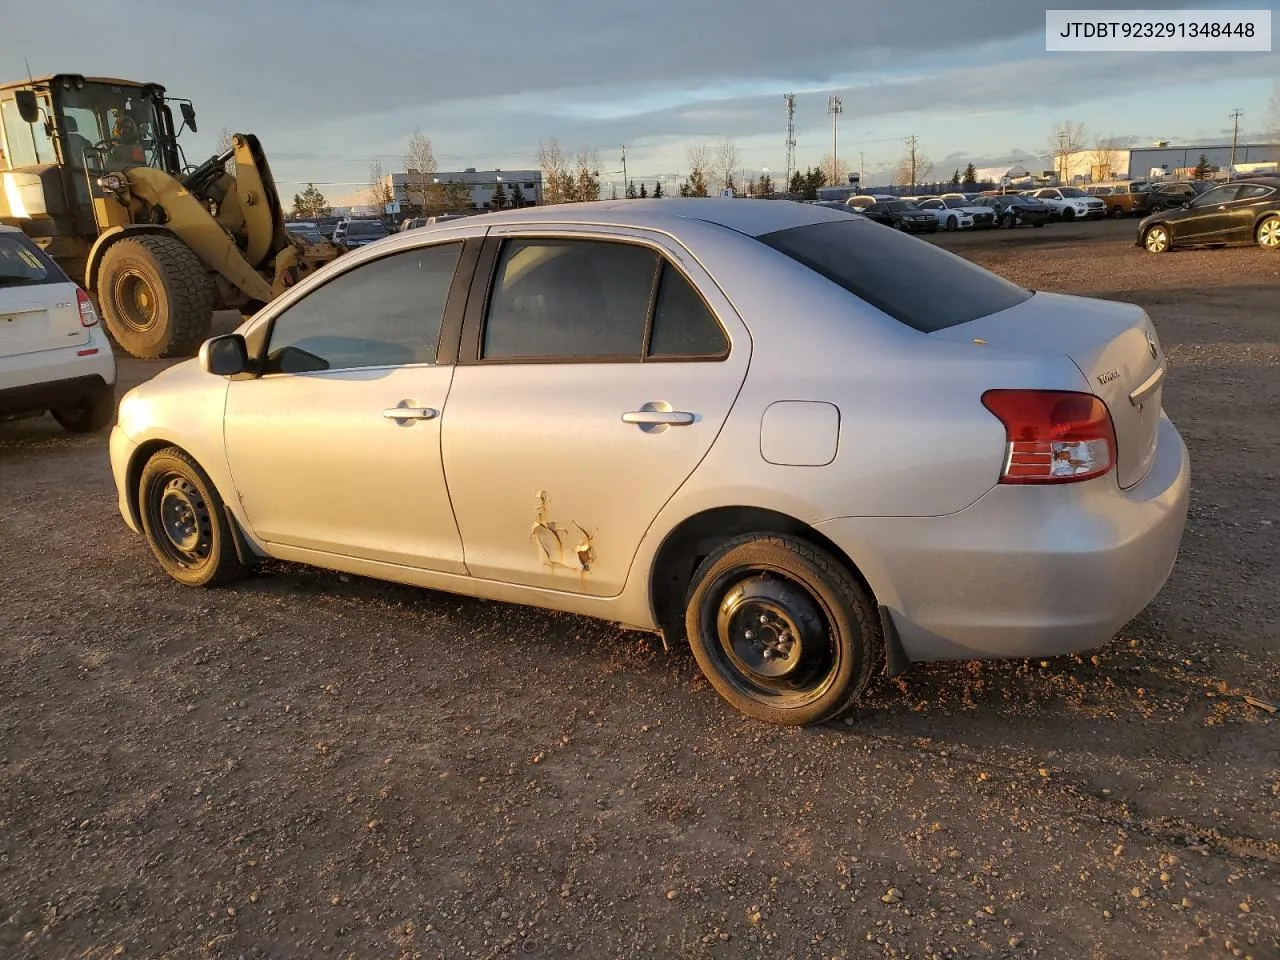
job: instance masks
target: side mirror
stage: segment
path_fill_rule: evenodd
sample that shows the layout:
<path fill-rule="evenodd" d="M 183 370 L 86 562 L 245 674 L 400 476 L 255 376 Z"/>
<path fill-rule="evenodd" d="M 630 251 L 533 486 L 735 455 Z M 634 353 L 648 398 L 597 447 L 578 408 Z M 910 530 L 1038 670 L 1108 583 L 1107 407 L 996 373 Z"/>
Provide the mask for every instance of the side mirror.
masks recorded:
<path fill-rule="evenodd" d="M 15 94 L 15 102 L 21 119 L 27 123 L 34 123 L 39 119 L 40 113 L 38 101 L 34 92 L 30 90 L 17 90 Z"/>
<path fill-rule="evenodd" d="M 243 373 L 249 370 L 249 361 L 247 345 L 242 335 L 233 333 L 212 338 L 203 343 L 199 352 L 199 364 L 206 373 L 225 377 Z"/>
<path fill-rule="evenodd" d="M 181 115 L 188 128 L 193 132 L 197 132 L 196 117 L 193 105 L 188 102 L 181 102 L 180 107 Z"/>

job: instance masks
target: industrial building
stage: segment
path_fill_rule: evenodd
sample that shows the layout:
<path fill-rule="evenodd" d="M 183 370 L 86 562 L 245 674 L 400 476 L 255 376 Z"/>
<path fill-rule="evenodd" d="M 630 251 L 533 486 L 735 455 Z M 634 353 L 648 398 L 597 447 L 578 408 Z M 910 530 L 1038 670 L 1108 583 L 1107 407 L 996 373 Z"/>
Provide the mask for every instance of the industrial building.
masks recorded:
<path fill-rule="evenodd" d="M 1073 183 L 1098 182 L 1111 179 L 1128 180 L 1188 177 L 1204 156 L 1217 178 L 1226 180 L 1232 172 L 1237 176 L 1276 173 L 1280 166 L 1280 144 L 1237 144 L 1234 149 L 1234 168 L 1232 164 L 1233 149 L 1231 144 L 1189 145 L 1175 145 L 1162 142 L 1150 146 L 1116 149 L 1075 151 L 1064 158 L 1064 180 Z M 1033 169 L 1033 173 L 1052 172 L 1057 160 L 1050 157 L 1044 172 Z"/>
<path fill-rule="evenodd" d="M 502 170 L 478 171 L 475 167 L 459 171 L 438 171 L 430 175 L 429 181 L 434 184 L 447 185 L 451 183 L 462 183 L 469 189 L 474 207 L 481 211 L 490 209 L 494 194 L 501 183 L 506 199 L 506 205 L 510 206 L 516 187 L 525 207 L 542 203 L 542 173 L 537 170 Z M 415 206 L 417 200 L 409 195 L 416 183 L 416 175 L 408 172 L 388 174 L 386 178 L 393 199 L 394 213 L 420 213 L 410 208 Z"/>

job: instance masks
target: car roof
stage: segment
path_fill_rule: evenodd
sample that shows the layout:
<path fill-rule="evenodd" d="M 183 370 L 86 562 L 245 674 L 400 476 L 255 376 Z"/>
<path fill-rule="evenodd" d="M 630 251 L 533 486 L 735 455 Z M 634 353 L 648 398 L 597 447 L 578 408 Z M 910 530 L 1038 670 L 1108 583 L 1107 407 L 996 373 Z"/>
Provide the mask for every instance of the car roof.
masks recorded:
<path fill-rule="evenodd" d="M 683 222 L 693 220 L 710 222 L 753 237 L 789 228 L 839 219 L 844 220 L 848 215 L 817 204 L 782 200 L 715 198 L 678 198 L 640 199 L 557 204 L 481 214 L 464 219 L 479 226 L 552 224 L 572 224 L 643 228 L 677 232 Z"/>
<path fill-rule="evenodd" d="M 23 233 L 19 228 L 10 225 L 0 224 L 0 233 Z"/>

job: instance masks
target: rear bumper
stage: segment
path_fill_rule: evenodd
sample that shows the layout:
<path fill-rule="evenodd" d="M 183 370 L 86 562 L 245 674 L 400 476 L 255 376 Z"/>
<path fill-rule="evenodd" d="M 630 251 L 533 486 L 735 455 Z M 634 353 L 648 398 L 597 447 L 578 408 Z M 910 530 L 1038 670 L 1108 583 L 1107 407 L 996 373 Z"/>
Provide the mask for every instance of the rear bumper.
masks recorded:
<path fill-rule="evenodd" d="M 35 383 L 0 389 L 0 414 L 8 415 L 37 412 L 73 407 L 84 401 L 105 395 L 111 396 L 114 388 L 100 373 L 64 379 Z"/>
<path fill-rule="evenodd" d="M 999 485 L 967 509 L 949 516 L 912 518 L 842 518 L 817 525 L 857 563 L 896 627 L 906 655 L 912 660 L 1047 656 L 1089 649 L 1105 643 L 1155 597 L 1169 577 L 1177 555 L 1187 514 L 1190 467 L 1186 446 L 1170 420 L 1161 417 L 1156 457 L 1146 478 L 1127 490 L 1119 490 L 1114 474 L 1081 484 L 1050 487 Z"/>

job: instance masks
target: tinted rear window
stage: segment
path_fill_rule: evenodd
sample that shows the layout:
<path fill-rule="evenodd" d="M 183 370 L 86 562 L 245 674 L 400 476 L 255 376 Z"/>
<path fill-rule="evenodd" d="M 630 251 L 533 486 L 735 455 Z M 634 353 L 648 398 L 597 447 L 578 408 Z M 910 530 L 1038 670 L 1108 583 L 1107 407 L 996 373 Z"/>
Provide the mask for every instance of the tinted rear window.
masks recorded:
<path fill-rule="evenodd" d="M 39 284 L 68 282 L 68 278 L 56 264 L 24 235 L 0 232 L 0 287 L 26 286 Z"/>
<path fill-rule="evenodd" d="M 964 323 L 1011 307 L 1031 297 L 1031 292 L 936 246 L 866 220 L 853 219 L 805 225 L 758 236 L 758 240 L 811 269 L 904 324 L 926 333 Z"/>
<path fill-rule="evenodd" d="M 357 221 L 349 224 L 346 231 L 348 236 L 384 236 L 388 235 L 386 228 L 383 224 L 375 222 L 361 222 Z"/>

